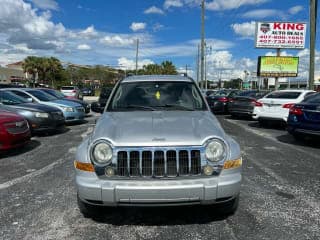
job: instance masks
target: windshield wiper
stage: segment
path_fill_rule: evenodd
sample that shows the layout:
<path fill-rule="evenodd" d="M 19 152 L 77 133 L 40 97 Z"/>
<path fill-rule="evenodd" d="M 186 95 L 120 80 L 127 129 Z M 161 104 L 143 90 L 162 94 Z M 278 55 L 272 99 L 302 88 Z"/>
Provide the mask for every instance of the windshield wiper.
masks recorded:
<path fill-rule="evenodd" d="M 139 105 L 131 105 L 131 104 L 126 106 L 123 108 L 129 109 L 133 109 L 137 108 L 135 109 L 140 109 L 147 110 L 156 111 L 156 109 L 152 108 L 154 107 Z"/>
<path fill-rule="evenodd" d="M 184 106 L 177 104 L 166 104 L 162 106 L 157 106 L 157 107 L 172 108 L 178 110 L 193 111 L 194 111 L 194 109 Z"/>

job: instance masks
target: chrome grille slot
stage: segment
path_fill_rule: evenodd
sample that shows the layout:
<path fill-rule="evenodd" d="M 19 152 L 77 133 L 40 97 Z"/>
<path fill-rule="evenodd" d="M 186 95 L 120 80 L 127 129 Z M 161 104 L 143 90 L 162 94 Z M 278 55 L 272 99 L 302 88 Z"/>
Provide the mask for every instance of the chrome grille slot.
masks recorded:
<path fill-rule="evenodd" d="M 139 176 L 140 174 L 140 170 L 139 172 L 140 167 L 139 164 L 140 166 L 140 161 L 139 152 L 137 151 L 133 151 L 131 152 L 130 153 L 130 176 Z"/>
<path fill-rule="evenodd" d="M 201 159 L 200 155 L 200 151 L 196 150 L 192 150 L 191 153 L 191 166 L 190 173 L 194 175 L 197 174 L 199 174 L 201 171 L 201 163 L 200 159 Z"/>
<path fill-rule="evenodd" d="M 177 164 L 176 151 L 170 150 L 166 152 L 167 158 L 166 156 L 167 160 L 167 175 L 170 176 L 176 176 L 177 174 Z"/>
<path fill-rule="evenodd" d="M 158 177 L 164 176 L 165 174 L 165 167 L 164 152 L 162 151 L 155 151 L 154 154 L 154 175 Z"/>
<path fill-rule="evenodd" d="M 143 151 L 142 154 L 142 175 L 145 176 L 152 176 L 152 152 L 150 151 Z"/>
<path fill-rule="evenodd" d="M 117 174 L 120 176 L 127 176 L 128 174 L 128 165 L 127 161 L 128 157 L 127 156 L 127 152 L 123 151 L 119 151 L 121 152 L 118 152 L 117 159 L 118 159 L 117 166 Z"/>
<path fill-rule="evenodd" d="M 189 172 L 189 156 L 188 151 L 184 150 L 180 150 L 182 151 L 179 151 L 179 174 L 182 175 L 187 175 Z"/>
<path fill-rule="evenodd" d="M 117 176 L 126 177 L 160 177 L 158 178 L 167 177 L 189 176 L 201 174 L 201 154 L 199 149 L 194 149 L 186 150 L 182 147 L 172 151 L 172 148 L 156 148 L 150 147 L 142 150 L 135 148 L 128 148 L 117 152 L 117 158 L 115 163 L 117 168 Z"/>

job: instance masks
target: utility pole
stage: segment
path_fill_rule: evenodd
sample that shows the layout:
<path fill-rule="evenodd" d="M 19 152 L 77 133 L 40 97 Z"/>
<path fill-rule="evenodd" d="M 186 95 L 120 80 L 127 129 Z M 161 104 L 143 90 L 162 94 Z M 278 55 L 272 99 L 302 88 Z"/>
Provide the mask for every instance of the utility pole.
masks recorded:
<path fill-rule="evenodd" d="M 204 77 L 204 57 L 205 39 L 205 25 L 205 0 L 202 0 L 201 7 L 201 51 L 200 68 L 201 68 L 200 73 L 200 77 L 201 85 L 200 83 L 201 89 L 203 89 Z"/>
<path fill-rule="evenodd" d="M 315 60 L 315 45 L 316 33 L 317 13 L 317 4 L 318 0 L 310 0 L 310 50 L 309 77 L 309 81 L 308 86 L 309 84 L 309 89 L 312 90 L 314 89 L 314 80 Z"/>
<path fill-rule="evenodd" d="M 196 64 L 197 68 L 197 83 L 199 87 L 199 65 L 200 51 L 200 46 L 198 43 L 197 61 L 197 66 Z"/>
<path fill-rule="evenodd" d="M 138 73 L 138 60 L 139 46 L 139 39 L 137 39 L 136 45 L 137 43 L 136 48 L 136 67 L 135 72 L 136 70 L 136 76 Z"/>
<path fill-rule="evenodd" d="M 278 77 L 275 77 L 275 90 L 278 90 L 278 87 L 279 83 L 278 85 L 279 80 L 278 82 Z M 281 49 L 279 48 L 277 48 L 276 56 L 279 57 L 281 54 Z"/>

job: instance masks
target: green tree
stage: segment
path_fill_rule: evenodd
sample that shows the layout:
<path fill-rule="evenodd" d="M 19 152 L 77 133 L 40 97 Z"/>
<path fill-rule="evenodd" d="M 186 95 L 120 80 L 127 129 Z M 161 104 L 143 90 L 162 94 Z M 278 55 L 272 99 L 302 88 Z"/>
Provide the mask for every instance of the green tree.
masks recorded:
<path fill-rule="evenodd" d="M 177 73 L 176 67 L 175 67 L 171 61 L 163 61 L 161 64 L 162 70 L 162 74 L 171 75 L 176 75 Z"/>
<path fill-rule="evenodd" d="M 24 72 L 25 72 L 32 75 L 31 83 L 33 87 L 35 84 L 36 77 L 38 73 L 39 67 L 39 58 L 35 56 L 28 56 L 24 61 L 22 65 Z"/>

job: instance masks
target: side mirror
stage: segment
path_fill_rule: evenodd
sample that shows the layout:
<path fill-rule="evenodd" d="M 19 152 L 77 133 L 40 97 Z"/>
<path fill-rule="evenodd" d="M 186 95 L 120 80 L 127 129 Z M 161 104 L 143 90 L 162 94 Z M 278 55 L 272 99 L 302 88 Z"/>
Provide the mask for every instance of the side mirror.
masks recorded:
<path fill-rule="evenodd" d="M 99 113 L 103 113 L 104 109 L 104 107 L 99 104 L 101 103 L 97 102 L 93 102 L 91 105 L 91 110 L 94 112 Z"/>

